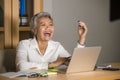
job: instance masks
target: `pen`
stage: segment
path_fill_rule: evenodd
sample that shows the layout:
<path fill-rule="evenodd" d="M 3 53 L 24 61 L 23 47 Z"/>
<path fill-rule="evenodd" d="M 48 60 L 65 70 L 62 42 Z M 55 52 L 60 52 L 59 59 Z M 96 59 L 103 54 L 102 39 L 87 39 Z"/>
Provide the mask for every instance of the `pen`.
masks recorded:
<path fill-rule="evenodd" d="M 76 21 L 79 23 L 80 21 L 81 20 Z"/>
<path fill-rule="evenodd" d="M 84 29 L 83 26 L 80 25 L 81 20 L 80 22 L 80 20 L 76 21 L 78 22 L 78 27 L 79 25 L 80 29 Z"/>

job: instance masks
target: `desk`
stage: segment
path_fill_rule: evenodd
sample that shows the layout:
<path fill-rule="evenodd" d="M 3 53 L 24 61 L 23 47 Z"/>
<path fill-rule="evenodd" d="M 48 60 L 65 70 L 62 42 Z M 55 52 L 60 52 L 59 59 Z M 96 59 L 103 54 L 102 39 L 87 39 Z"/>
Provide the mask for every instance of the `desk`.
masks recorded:
<path fill-rule="evenodd" d="M 9 79 L 9 78 L 0 77 L 0 80 L 120 80 L 120 70 L 118 71 L 108 71 L 100 70 L 96 70 L 94 71 L 85 72 L 79 73 L 74 73 L 66 74 L 62 74 L 58 73 L 60 74 L 49 75 L 48 77 L 44 77 L 42 78 L 43 77 L 34 78 L 22 77 L 18 77 Z M 120 62 L 118 65 L 117 63 L 117 67 L 120 66 Z M 113 67 L 115 65 L 116 67 L 116 64 L 113 64 Z"/>

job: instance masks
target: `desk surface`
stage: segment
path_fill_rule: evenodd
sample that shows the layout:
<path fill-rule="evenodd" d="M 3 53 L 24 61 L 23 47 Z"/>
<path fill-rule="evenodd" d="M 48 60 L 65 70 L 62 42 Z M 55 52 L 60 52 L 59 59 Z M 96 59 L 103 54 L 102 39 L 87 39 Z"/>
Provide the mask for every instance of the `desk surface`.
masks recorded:
<path fill-rule="evenodd" d="M 47 77 L 41 77 L 35 78 L 21 77 L 12 78 L 10 79 L 11 78 L 0 77 L 0 80 L 120 80 L 120 70 L 118 71 L 109 71 L 99 70 L 95 70 L 97 71 L 93 71 L 78 73 L 64 74 L 58 74 L 50 75 Z M 120 68 L 120 63 L 118 64 L 113 64 L 113 66 L 118 67 Z"/>

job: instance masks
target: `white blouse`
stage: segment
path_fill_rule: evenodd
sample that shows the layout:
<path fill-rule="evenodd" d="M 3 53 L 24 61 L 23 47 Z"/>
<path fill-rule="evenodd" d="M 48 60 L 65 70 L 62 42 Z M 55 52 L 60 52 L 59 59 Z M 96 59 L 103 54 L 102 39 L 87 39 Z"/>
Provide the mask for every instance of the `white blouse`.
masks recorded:
<path fill-rule="evenodd" d="M 34 39 L 29 39 L 20 41 L 19 45 L 18 43 L 17 51 L 16 60 L 16 64 L 21 72 L 21 70 L 27 70 L 33 67 L 37 67 L 37 69 L 48 69 L 48 64 L 51 62 L 56 61 L 58 57 L 68 57 L 72 56 L 67 52 L 68 51 L 64 49 L 62 45 L 58 42 L 52 41 L 51 39 L 48 43 L 48 46 L 44 55 L 42 55 L 38 47 L 38 45 L 36 39 L 37 38 L 32 38 Z M 78 44 L 77 47 L 85 47 L 83 46 L 82 46 Z"/>

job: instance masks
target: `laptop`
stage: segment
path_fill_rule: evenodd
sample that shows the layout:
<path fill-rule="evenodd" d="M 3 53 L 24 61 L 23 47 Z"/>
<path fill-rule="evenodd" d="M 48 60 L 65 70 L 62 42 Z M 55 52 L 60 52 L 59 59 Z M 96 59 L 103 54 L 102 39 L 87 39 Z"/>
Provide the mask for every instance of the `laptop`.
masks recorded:
<path fill-rule="evenodd" d="M 95 68 L 96 63 L 98 59 L 101 49 L 101 47 L 97 46 L 99 47 L 91 47 L 79 48 L 75 48 L 72 55 L 70 62 L 68 66 L 63 68 L 63 67 L 59 69 L 59 72 L 70 73 L 82 72 L 89 71 L 93 71 Z"/>

